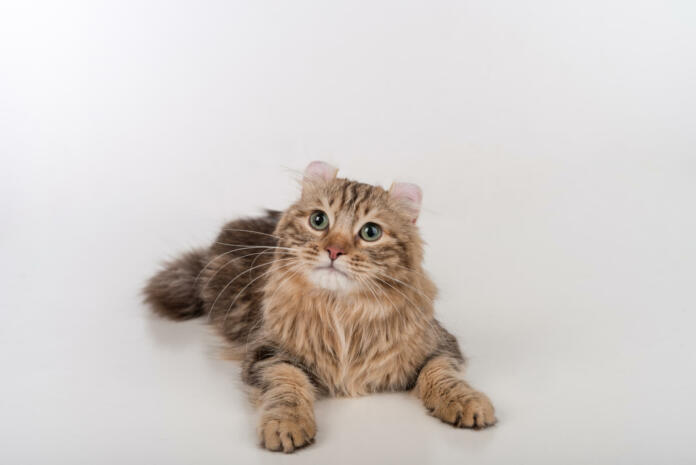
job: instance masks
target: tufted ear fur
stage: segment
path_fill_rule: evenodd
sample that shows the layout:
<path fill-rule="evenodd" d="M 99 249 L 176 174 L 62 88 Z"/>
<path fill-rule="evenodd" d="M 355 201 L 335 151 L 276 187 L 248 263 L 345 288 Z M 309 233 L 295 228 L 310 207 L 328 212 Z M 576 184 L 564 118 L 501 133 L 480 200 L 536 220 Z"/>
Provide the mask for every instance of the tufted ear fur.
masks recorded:
<path fill-rule="evenodd" d="M 322 161 L 312 161 L 306 168 L 304 172 L 304 182 L 310 181 L 317 181 L 328 182 L 336 178 L 338 169 Z"/>
<path fill-rule="evenodd" d="M 418 185 L 410 183 L 398 183 L 393 183 L 389 190 L 390 197 L 400 202 L 404 206 L 406 211 L 411 215 L 414 224 L 418 218 L 422 201 L 422 191 Z"/>

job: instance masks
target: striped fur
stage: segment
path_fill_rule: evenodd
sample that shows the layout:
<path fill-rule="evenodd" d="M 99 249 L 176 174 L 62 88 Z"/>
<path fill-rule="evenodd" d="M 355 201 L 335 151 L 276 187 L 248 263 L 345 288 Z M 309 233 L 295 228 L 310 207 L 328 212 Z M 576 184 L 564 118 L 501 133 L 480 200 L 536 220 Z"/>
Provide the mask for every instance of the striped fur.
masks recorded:
<path fill-rule="evenodd" d="M 263 217 L 229 222 L 209 249 L 194 251 L 173 262 L 151 279 L 145 290 L 146 300 L 161 314 L 178 320 L 204 315 L 243 357 L 243 380 L 257 390 L 261 412 L 260 441 L 268 449 L 289 452 L 313 442 L 316 430 L 312 404 L 319 395 L 356 396 L 372 392 L 414 390 L 433 415 L 456 426 L 481 428 L 495 423 L 493 408 L 486 396 L 473 390 L 459 376 L 463 359 L 456 341 L 434 318 L 435 287 L 422 268 L 423 248 L 412 210 L 382 188 L 339 178 L 325 180 L 305 179 L 301 198 L 283 213 L 270 211 Z M 312 277 L 330 245 L 340 247 L 346 253 L 338 259 L 346 287 L 339 290 L 318 286 Z M 357 231 L 368 221 L 380 225 L 384 233 L 375 243 L 361 240 Z M 309 226 L 308 217 L 317 209 L 327 213 L 330 226 L 322 232 Z"/>

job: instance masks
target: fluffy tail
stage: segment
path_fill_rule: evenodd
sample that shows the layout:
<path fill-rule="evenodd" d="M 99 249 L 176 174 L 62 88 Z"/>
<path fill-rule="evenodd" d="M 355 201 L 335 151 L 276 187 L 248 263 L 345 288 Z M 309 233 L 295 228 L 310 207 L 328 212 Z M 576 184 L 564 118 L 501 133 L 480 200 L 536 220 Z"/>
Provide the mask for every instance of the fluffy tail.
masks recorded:
<path fill-rule="evenodd" d="M 146 302 L 151 305 L 154 311 L 160 315 L 175 320 L 184 320 L 198 317 L 204 314 L 203 303 L 199 294 L 199 281 L 198 276 L 205 265 L 205 252 L 201 250 L 194 250 L 173 261 L 166 263 L 164 269 L 160 271 L 149 280 L 143 291 Z"/>

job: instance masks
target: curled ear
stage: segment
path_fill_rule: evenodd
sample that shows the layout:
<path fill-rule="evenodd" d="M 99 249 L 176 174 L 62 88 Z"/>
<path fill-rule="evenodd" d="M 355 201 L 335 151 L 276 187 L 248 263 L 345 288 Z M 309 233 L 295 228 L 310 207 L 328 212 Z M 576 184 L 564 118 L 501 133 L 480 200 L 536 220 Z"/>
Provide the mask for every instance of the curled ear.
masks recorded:
<path fill-rule="evenodd" d="M 322 161 L 313 161 L 305 168 L 303 183 L 315 181 L 324 182 L 330 182 L 337 176 L 338 169 Z"/>
<path fill-rule="evenodd" d="M 418 185 L 410 183 L 401 183 L 397 182 L 392 184 L 389 190 L 390 197 L 401 203 L 407 212 L 411 217 L 414 224 L 419 216 L 422 200 L 422 191 Z"/>

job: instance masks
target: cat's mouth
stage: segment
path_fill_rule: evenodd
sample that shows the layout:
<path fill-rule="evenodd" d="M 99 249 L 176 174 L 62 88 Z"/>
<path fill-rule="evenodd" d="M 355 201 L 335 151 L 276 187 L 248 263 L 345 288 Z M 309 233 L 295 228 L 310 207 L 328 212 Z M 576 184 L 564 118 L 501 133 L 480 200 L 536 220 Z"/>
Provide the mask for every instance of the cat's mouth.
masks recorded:
<path fill-rule="evenodd" d="M 314 269 L 317 270 L 322 271 L 330 273 L 337 273 L 349 278 L 349 275 L 345 272 L 332 265 L 329 265 L 317 267 Z"/>
<path fill-rule="evenodd" d="M 312 269 L 310 276 L 311 281 L 317 286 L 321 288 L 336 291 L 348 291 L 354 287 L 355 281 L 350 277 L 348 273 L 331 264 L 328 265 L 318 266 Z"/>

